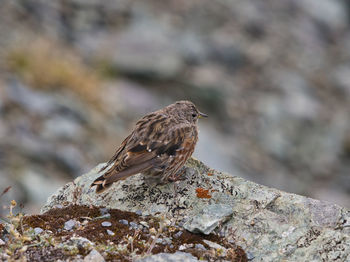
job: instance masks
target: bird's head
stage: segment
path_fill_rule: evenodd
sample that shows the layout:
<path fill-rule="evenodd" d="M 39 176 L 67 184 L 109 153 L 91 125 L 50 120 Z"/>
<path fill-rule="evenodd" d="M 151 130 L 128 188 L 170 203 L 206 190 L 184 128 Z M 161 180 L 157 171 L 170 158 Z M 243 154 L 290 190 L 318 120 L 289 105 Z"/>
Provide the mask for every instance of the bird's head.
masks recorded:
<path fill-rule="evenodd" d="M 188 101 L 178 101 L 168 106 L 167 109 L 168 114 L 169 114 L 177 118 L 179 118 L 179 120 L 186 120 L 190 122 L 191 123 L 197 123 L 198 119 L 203 117 L 207 117 L 209 116 L 199 111 L 195 105 L 192 102 Z"/>

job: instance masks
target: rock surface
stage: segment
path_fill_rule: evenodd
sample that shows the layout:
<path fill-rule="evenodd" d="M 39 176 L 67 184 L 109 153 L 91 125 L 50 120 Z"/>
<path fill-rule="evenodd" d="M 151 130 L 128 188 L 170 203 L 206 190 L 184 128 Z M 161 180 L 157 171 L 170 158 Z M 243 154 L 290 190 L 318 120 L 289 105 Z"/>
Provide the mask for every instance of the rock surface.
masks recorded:
<path fill-rule="evenodd" d="M 198 259 L 189 254 L 182 252 L 177 252 L 173 254 L 162 253 L 151 256 L 137 260 L 137 262 L 194 262 L 198 261 Z"/>
<path fill-rule="evenodd" d="M 225 209 L 231 208 L 230 212 L 223 212 L 225 218 L 232 213 L 232 217 L 226 222 L 222 220 L 214 230 L 236 244 L 243 247 L 252 261 L 300 261 L 301 257 L 303 261 L 350 261 L 350 211 L 337 205 L 293 194 L 287 193 L 250 182 L 244 179 L 210 169 L 196 159 L 190 159 L 187 164 L 187 180 L 156 186 L 146 184 L 141 173 L 115 184 L 107 191 L 98 196 L 90 186 L 91 182 L 98 176 L 97 171 L 104 165 L 99 165 L 88 173 L 67 184 L 50 197 L 46 205 L 42 209 L 42 213 L 56 206 L 66 206 L 72 204 L 101 206 L 146 214 L 156 215 L 160 213 L 173 217 L 188 225 L 200 217 L 207 210 L 207 220 L 211 216 L 210 212 L 217 212 L 217 207 L 224 205 Z"/>

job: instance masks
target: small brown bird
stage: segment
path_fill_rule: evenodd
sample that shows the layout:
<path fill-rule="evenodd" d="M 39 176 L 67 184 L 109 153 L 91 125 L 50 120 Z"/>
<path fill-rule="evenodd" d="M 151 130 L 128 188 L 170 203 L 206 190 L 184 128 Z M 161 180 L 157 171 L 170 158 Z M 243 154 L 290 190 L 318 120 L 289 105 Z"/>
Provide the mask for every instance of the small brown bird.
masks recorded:
<path fill-rule="evenodd" d="M 200 112 L 192 102 L 188 101 L 179 101 L 159 110 L 146 115 L 137 122 L 135 128 L 132 132 L 122 143 L 114 155 L 100 172 L 106 169 L 108 170 L 94 181 L 90 187 L 96 186 L 96 192 L 100 193 L 111 186 L 116 181 L 121 180 L 138 173 L 142 173 L 149 178 L 155 178 L 159 182 L 163 183 L 180 179 L 182 174 L 180 170 L 193 152 L 198 138 L 198 133 L 197 122 L 200 117 L 207 117 L 207 115 Z"/>

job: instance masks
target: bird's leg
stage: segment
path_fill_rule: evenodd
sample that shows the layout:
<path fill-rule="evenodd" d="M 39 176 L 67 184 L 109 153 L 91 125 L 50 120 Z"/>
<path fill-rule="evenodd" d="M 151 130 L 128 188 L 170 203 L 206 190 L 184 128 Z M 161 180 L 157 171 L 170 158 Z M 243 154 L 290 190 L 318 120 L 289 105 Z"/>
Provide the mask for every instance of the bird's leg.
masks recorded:
<path fill-rule="evenodd" d="M 172 175 L 168 177 L 168 181 L 172 182 L 181 181 L 186 179 L 186 172 L 188 168 L 184 166 L 177 172 L 178 173 L 172 174 Z"/>

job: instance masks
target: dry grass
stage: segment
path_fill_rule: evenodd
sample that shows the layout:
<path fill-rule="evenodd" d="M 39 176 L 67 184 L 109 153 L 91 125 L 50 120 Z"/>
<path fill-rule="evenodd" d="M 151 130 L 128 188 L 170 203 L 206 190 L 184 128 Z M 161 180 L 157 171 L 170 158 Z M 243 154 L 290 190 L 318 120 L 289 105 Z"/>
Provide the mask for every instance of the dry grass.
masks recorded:
<path fill-rule="evenodd" d="M 76 94 L 84 100 L 99 107 L 99 101 L 101 81 L 99 74 L 87 66 L 80 57 L 67 47 L 55 41 L 41 39 L 25 44 L 21 44 L 17 45 L 8 52 L 5 62 L 8 69 L 12 72 L 18 75 L 28 84 L 32 87 L 47 90 L 68 89 Z"/>

